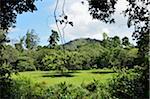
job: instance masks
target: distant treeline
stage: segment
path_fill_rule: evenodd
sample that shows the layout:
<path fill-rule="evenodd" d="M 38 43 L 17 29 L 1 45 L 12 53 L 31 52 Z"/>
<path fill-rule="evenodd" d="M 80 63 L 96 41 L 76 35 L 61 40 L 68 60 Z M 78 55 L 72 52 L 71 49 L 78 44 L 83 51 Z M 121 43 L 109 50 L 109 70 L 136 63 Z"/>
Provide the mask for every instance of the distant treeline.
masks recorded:
<path fill-rule="evenodd" d="M 47 46 L 37 46 L 38 38 L 33 32 L 33 31 L 29 32 L 29 30 L 26 35 L 27 36 L 22 37 L 18 43 L 14 44 L 14 48 L 12 45 L 5 45 L 5 49 L 3 58 L 11 65 L 13 69 L 20 71 L 24 71 L 45 70 L 77 70 L 82 69 L 103 68 L 121 68 L 125 67 L 132 68 L 136 63 L 138 48 L 134 48 L 136 47 L 130 43 L 128 38 L 126 37 L 125 37 L 121 39 L 117 36 L 112 37 L 108 37 L 106 33 L 103 33 L 103 40 L 98 40 L 92 39 L 86 38 L 88 39 L 78 39 L 74 40 L 62 45 L 58 45 L 57 42 L 59 37 L 58 36 L 56 31 L 51 31 L 53 32 L 49 40 L 49 45 Z"/>

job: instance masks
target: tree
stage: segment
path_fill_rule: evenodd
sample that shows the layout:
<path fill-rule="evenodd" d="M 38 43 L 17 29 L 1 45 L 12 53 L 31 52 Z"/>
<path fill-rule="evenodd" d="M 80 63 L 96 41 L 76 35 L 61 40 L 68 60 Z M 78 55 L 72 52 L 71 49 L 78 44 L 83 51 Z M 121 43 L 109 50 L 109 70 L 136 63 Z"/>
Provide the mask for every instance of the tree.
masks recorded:
<path fill-rule="evenodd" d="M 31 30 L 31 32 L 29 31 L 27 31 L 26 36 L 25 42 L 26 48 L 30 50 L 36 48 L 37 44 L 39 40 L 37 35 L 35 33 L 34 35 L 34 30 Z"/>
<path fill-rule="evenodd" d="M 0 0 L 0 73 L 1 73 L 0 78 L 0 97 L 4 99 L 8 99 L 9 97 L 9 91 L 11 90 L 9 90 L 11 83 L 10 75 L 13 71 L 10 66 L 6 63 L 6 60 L 2 58 L 4 54 L 3 51 L 5 50 L 4 46 L 9 40 L 6 39 L 7 31 L 8 33 L 9 28 L 11 28 L 15 26 L 14 24 L 16 23 L 17 14 L 22 14 L 24 12 L 32 12 L 36 10 L 37 10 L 37 9 L 34 3 L 37 0 Z M 1 31 L 2 28 L 3 31 Z"/>
<path fill-rule="evenodd" d="M 35 3 L 36 0 L 0 0 L 0 29 L 7 30 L 10 28 L 16 26 L 14 25 L 16 22 L 17 14 L 22 14 L 24 12 L 32 12 L 37 10 L 37 9 L 34 3 Z"/>
<path fill-rule="evenodd" d="M 52 51 L 50 55 L 46 55 L 43 59 L 42 62 L 43 62 L 46 69 L 47 70 L 53 69 L 57 70 L 62 74 L 64 74 L 65 70 L 67 70 L 67 59 L 70 57 L 66 57 L 70 54 L 69 53 L 67 50 L 65 53 L 65 55 L 63 51 L 59 50 L 58 51 L 54 50 L 53 49 L 53 53 Z"/>
<path fill-rule="evenodd" d="M 122 45 L 127 46 L 131 45 L 130 44 L 128 37 L 124 37 L 123 39 L 122 37 Z"/>
<path fill-rule="evenodd" d="M 142 38 L 144 38 L 146 39 L 147 36 L 144 35 L 149 34 L 150 30 L 148 27 L 150 26 L 149 21 L 150 12 L 149 8 L 149 4 L 150 4 L 149 0 L 127 0 L 128 4 L 128 5 L 125 11 L 123 11 L 126 18 L 127 16 L 128 18 L 127 25 L 130 29 L 131 26 L 134 26 L 134 30 L 135 29 L 133 33 L 133 37 L 138 40 L 137 41 L 140 49 L 141 48 L 142 48 L 140 44 L 138 43 L 142 42 L 146 42 L 142 44 L 145 44 L 147 47 L 148 41 L 149 40 L 142 40 Z M 116 4 L 118 0 L 88 0 L 89 4 L 89 11 L 92 16 L 94 19 L 98 19 L 107 23 L 109 22 L 110 23 L 115 22 L 115 18 L 114 20 L 113 15 L 115 11 L 115 4 Z"/>
<path fill-rule="evenodd" d="M 24 50 L 23 45 L 25 37 L 24 37 L 20 38 L 20 39 L 19 43 L 16 43 L 15 46 L 16 49 L 21 52 Z"/>
<path fill-rule="evenodd" d="M 22 56 L 18 57 L 18 59 L 16 63 L 15 69 L 19 71 L 32 71 L 36 70 L 34 63 L 34 59 L 30 57 L 26 56 Z"/>
<path fill-rule="evenodd" d="M 9 96 L 9 88 L 11 84 L 11 82 L 10 75 L 13 71 L 11 67 L 7 61 L 8 59 L 5 58 L 5 52 L 4 52 L 6 48 L 5 49 L 6 45 L 5 44 L 10 41 L 6 38 L 6 34 L 5 31 L 1 30 L 0 31 L 0 97 L 4 99 L 7 99 Z"/>
<path fill-rule="evenodd" d="M 139 49 L 139 61 L 140 61 L 138 65 L 142 66 L 144 70 L 141 71 L 143 75 L 141 78 L 143 78 L 143 84 L 145 85 L 145 89 L 144 94 L 148 94 L 149 78 L 149 67 L 148 56 L 147 58 L 149 51 L 149 39 L 148 41 L 150 30 L 150 23 L 149 25 L 150 18 L 149 20 L 150 13 L 149 4 L 150 6 L 150 1 L 148 0 L 126 0 L 128 3 L 128 5 L 125 11 L 123 11 L 125 17 L 128 17 L 127 25 L 130 29 L 131 26 L 135 26 L 134 27 L 133 37 L 137 40 L 137 44 Z M 112 17 L 115 11 L 115 4 L 116 4 L 118 0 L 88 0 L 89 4 L 89 11 L 92 16 L 94 19 L 98 19 L 107 23 L 111 23 L 115 22 L 114 18 Z M 143 59 L 145 60 L 140 60 Z"/>
<path fill-rule="evenodd" d="M 112 46 L 115 47 L 120 47 L 121 43 L 121 41 L 119 37 L 118 36 L 114 36 L 112 39 Z"/>
<path fill-rule="evenodd" d="M 107 40 L 108 38 L 107 32 L 106 34 L 104 31 L 103 36 L 103 40 Z"/>
<path fill-rule="evenodd" d="M 115 5 L 117 2 L 117 0 L 88 0 L 89 6 L 90 16 L 91 14 L 94 19 L 98 19 L 107 23 L 109 22 L 110 23 L 114 22 L 114 18 L 111 17 L 112 13 L 113 15 L 115 11 Z"/>
<path fill-rule="evenodd" d="M 52 47 L 53 47 L 57 45 L 57 43 L 59 40 L 59 36 L 57 31 L 53 30 L 51 30 L 52 34 L 50 36 L 48 40 L 49 41 L 49 45 L 47 46 Z"/>
<path fill-rule="evenodd" d="M 109 37 L 105 34 L 106 37 L 103 37 L 104 39 L 102 41 L 102 45 L 107 48 L 117 47 L 121 47 L 121 41 L 119 37 L 118 36 L 110 37 Z M 104 34 L 102 35 L 104 36 Z"/>

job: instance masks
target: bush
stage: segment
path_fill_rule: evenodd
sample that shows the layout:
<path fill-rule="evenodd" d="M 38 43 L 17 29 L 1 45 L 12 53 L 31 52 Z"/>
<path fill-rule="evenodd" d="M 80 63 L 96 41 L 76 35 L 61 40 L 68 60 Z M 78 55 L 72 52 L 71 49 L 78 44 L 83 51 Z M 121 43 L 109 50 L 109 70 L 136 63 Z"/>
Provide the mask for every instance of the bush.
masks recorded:
<path fill-rule="evenodd" d="M 8 99 L 88 99 L 86 98 L 95 99 L 110 99 L 110 94 L 106 91 L 106 87 L 101 83 L 99 83 L 96 81 L 93 82 L 87 85 L 84 84 L 81 86 L 76 87 L 70 84 L 64 83 L 66 82 L 62 83 L 56 85 L 47 87 L 44 82 L 40 83 L 36 83 L 34 82 L 30 79 L 29 78 L 20 76 L 19 78 L 15 78 L 13 81 L 12 86 L 10 89 L 10 95 Z"/>
<path fill-rule="evenodd" d="M 145 99 L 144 95 L 143 97 L 144 89 L 143 91 L 143 86 L 140 80 L 140 74 L 136 73 L 132 73 L 134 72 L 130 70 L 126 71 L 128 70 L 121 70 L 114 78 L 109 81 L 109 85 L 108 89 L 110 90 L 107 90 L 111 93 L 111 97 L 113 98 L 122 99 Z"/>
<path fill-rule="evenodd" d="M 45 85 L 45 82 L 39 83 L 34 83 L 31 79 L 23 77 L 20 77 L 13 80 L 13 83 L 11 88 L 11 92 L 10 96 L 13 97 L 9 99 L 149 99 L 144 97 L 144 86 L 141 82 L 141 74 L 139 74 L 134 70 L 126 70 L 124 69 L 120 71 L 106 84 L 95 80 L 94 81 L 88 84 L 84 84 L 84 83 L 80 86 L 76 87 L 72 85 L 65 83 L 66 82 L 62 83 L 52 86 L 49 86 Z"/>
<path fill-rule="evenodd" d="M 16 70 L 23 71 L 31 71 L 36 70 L 34 63 L 34 60 L 32 58 L 24 56 L 25 57 L 19 57 L 19 60 L 18 58 L 17 63 Z"/>
<path fill-rule="evenodd" d="M 9 98 L 12 99 L 44 99 L 42 98 L 47 99 L 45 98 L 44 97 L 44 91 L 46 87 L 44 84 L 45 83 L 35 83 L 30 79 L 29 78 L 20 76 L 20 77 L 13 80 L 13 83 L 11 89 L 11 94 Z"/>

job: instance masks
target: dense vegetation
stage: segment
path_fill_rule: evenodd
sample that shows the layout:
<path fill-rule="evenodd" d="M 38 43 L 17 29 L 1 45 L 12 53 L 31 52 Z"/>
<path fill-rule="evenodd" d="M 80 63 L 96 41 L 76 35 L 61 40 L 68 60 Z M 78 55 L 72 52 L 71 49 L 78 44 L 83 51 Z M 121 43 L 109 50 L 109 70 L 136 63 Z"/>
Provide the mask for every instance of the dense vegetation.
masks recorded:
<path fill-rule="evenodd" d="M 39 70 L 43 71 L 56 70 L 56 71 L 52 76 L 56 75 L 60 77 L 69 76 L 69 71 L 91 69 L 98 69 L 109 68 L 113 70 L 113 72 L 117 72 L 118 76 L 117 74 L 106 83 L 100 83 L 99 81 L 95 81 L 89 84 L 81 84 L 79 88 L 71 84 L 71 85 L 64 83 L 59 84 L 55 86 L 47 87 L 46 82 L 32 82 L 31 78 L 19 78 L 11 80 L 11 85 L 12 91 L 8 90 L 9 96 L 18 99 L 21 97 L 27 99 L 40 97 L 45 99 L 50 98 L 54 98 L 59 97 L 67 99 L 70 97 L 75 98 L 79 97 L 80 98 L 84 98 L 89 97 L 94 98 L 94 97 L 102 99 L 111 98 L 113 97 L 118 98 L 122 98 L 127 97 L 134 98 L 139 97 L 139 94 L 143 94 L 144 90 L 141 83 L 139 78 L 140 72 L 139 67 L 133 67 L 137 64 L 138 52 L 138 48 L 131 44 L 130 43 L 127 37 L 121 39 L 117 36 L 113 37 L 108 37 L 106 33 L 103 33 L 104 39 L 100 41 L 101 40 L 89 39 L 90 38 L 84 39 L 78 39 L 69 42 L 63 45 L 59 45 L 51 43 L 47 46 L 38 46 L 36 42 L 38 41 L 35 33 L 28 31 L 26 36 L 23 37 L 18 43 L 14 45 L 4 45 L 5 49 L 3 59 L 7 59 L 7 63 L 12 66 L 12 70 L 21 72 L 24 71 L 32 71 Z M 21 47 L 18 50 L 17 44 Z M 34 47 L 28 47 L 32 45 Z M 135 93 L 131 92 L 134 90 Z M 137 84 L 134 82 L 139 82 Z M 120 93 L 121 95 L 123 97 L 120 97 Z M 145 97 L 144 95 L 140 97 Z M 138 92 L 135 91 L 136 89 Z M 128 68 L 126 69 L 123 68 Z"/>
<path fill-rule="evenodd" d="M 37 37 L 32 33 L 32 31 L 30 35 L 28 31 L 27 34 L 24 38 L 24 40 L 21 38 L 20 42 L 14 45 L 16 46 L 6 45 L 5 48 L 5 52 L 4 50 L 5 55 L 4 58 L 8 60 L 9 64 L 11 65 L 14 70 L 20 71 L 24 71 L 45 70 L 59 70 L 63 72 L 63 71 L 72 70 L 90 69 L 97 68 L 95 69 L 104 68 L 126 68 L 124 67 L 132 68 L 136 63 L 135 61 L 137 57 L 138 48 L 136 48 L 132 45 L 130 43 L 127 38 L 127 44 L 124 44 L 125 41 L 123 41 L 124 39 L 121 40 L 118 36 L 112 37 L 105 37 L 102 41 L 91 39 L 79 39 L 72 41 L 69 42 L 63 45 L 58 45 L 54 46 L 53 44 L 47 46 L 41 47 L 43 46 L 37 46 L 36 39 Z M 22 50 L 18 49 L 18 47 L 22 49 Z"/>
<path fill-rule="evenodd" d="M 101 82 L 103 81 L 94 80 L 90 83 L 83 83 L 80 85 L 75 85 L 77 86 L 67 83 L 69 82 L 64 82 L 51 86 L 47 86 L 46 82 L 35 82 L 34 79 L 29 78 L 21 76 L 21 77 L 14 79 L 10 90 L 10 97 L 17 99 L 23 98 L 24 99 L 38 99 L 36 98 L 45 99 L 69 99 L 82 99 L 86 98 L 103 99 L 127 99 L 125 98 L 134 99 L 142 99 L 143 95 L 143 88 L 139 88 L 141 87 L 140 83 L 137 84 L 138 80 L 140 76 L 140 74 L 134 73 L 136 72 L 132 70 L 126 71 L 125 70 L 118 72 L 115 76 L 107 81 L 107 83 Z M 107 73 L 107 70 L 104 71 Z"/>
<path fill-rule="evenodd" d="M 49 71 L 32 71 L 20 72 L 16 75 L 12 75 L 12 78 L 16 80 L 17 79 L 24 77 L 30 78 L 31 79 L 36 83 L 43 83 L 47 86 L 53 86 L 60 83 L 66 82 L 66 84 L 71 84 L 75 86 L 80 86 L 82 84 L 88 84 L 92 82 L 94 80 L 98 80 L 99 82 L 106 83 L 108 82 L 108 79 L 112 78 L 116 73 L 116 72 L 110 69 L 104 68 L 106 69 L 99 69 L 83 70 L 77 70 L 75 71 L 69 70 L 68 73 L 63 74 L 59 74 L 58 72 L 53 70 Z"/>
<path fill-rule="evenodd" d="M 57 31 L 52 31 L 53 34 L 50 36 L 49 41 L 50 44 L 47 46 L 37 46 L 38 39 L 34 32 L 35 31 L 28 31 L 25 37 L 22 37 L 19 42 L 14 45 L 9 45 L 8 43 L 7 34 L 9 29 L 15 26 L 17 15 L 26 12 L 32 12 L 37 10 L 36 5 L 34 4 L 36 0 L 0 0 L 0 30 L 0 50 L 0 98 L 5 99 L 32 99 L 30 98 L 36 99 L 37 98 L 46 99 L 50 98 L 51 99 L 61 98 L 65 99 L 72 98 L 76 99 L 77 98 L 89 98 L 112 99 L 148 99 L 149 93 L 149 86 L 148 82 L 149 76 L 149 35 L 150 31 L 149 26 L 149 15 L 150 17 L 149 4 L 150 4 L 149 0 L 127 0 L 128 4 L 127 8 L 124 11 L 124 16 L 128 18 L 127 25 L 130 29 L 130 27 L 134 26 L 133 36 L 137 41 L 137 47 L 130 44 L 127 37 L 122 38 L 122 41 L 118 36 L 113 37 L 109 37 L 104 33 L 104 37 L 102 41 L 93 40 L 89 39 L 81 39 L 73 41 L 63 45 L 57 45 L 58 38 Z M 47 70 L 58 70 L 60 74 L 65 75 L 68 73 L 68 70 L 88 69 L 99 68 L 112 68 L 118 74 L 106 84 L 102 84 L 95 81 L 92 83 L 87 85 L 83 85 L 76 87 L 62 83 L 55 86 L 48 87 L 41 83 L 34 83 L 29 79 L 25 78 L 15 79 L 15 80 L 11 78 L 11 74 L 17 71 L 24 71 Z M 119 0 L 87 0 L 89 4 L 89 11 L 91 16 L 95 19 L 101 20 L 106 23 L 114 23 L 115 21 L 112 15 L 116 12 L 115 6 Z M 66 22 L 72 26 L 73 26 L 73 23 L 67 20 L 67 17 L 63 11 L 63 20 L 59 20 L 54 14 L 56 25 L 59 21 L 61 24 Z M 83 5 L 85 3 L 82 1 Z"/>

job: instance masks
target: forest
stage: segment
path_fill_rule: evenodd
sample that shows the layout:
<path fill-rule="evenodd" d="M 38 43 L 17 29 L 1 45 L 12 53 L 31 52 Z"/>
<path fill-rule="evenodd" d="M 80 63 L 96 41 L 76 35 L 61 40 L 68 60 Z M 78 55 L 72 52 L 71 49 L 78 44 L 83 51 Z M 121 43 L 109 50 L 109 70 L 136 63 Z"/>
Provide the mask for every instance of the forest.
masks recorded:
<path fill-rule="evenodd" d="M 64 43 L 59 43 L 64 40 L 63 36 L 60 33 L 65 33 L 64 29 L 68 24 L 74 28 L 74 23 L 68 20 L 69 16 L 65 15 L 64 8 L 62 8 L 63 14 L 57 18 L 56 12 L 59 0 L 56 0 L 56 5 L 54 11 L 54 18 L 56 23 L 57 29 L 51 29 L 51 33 L 46 41 L 48 41 L 48 45 L 40 45 L 39 42 L 40 38 L 34 29 L 28 29 L 26 33 L 21 37 L 20 37 L 18 41 L 13 44 L 10 43 L 10 39 L 8 37 L 10 27 L 11 28 L 15 28 L 16 20 L 18 14 L 29 12 L 33 12 L 37 10 L 35 2 L 38 2 L 35 0 L 19 0 L 21 1 L 13 0 L 0 0 L 0 99 L 149 99 L 149 49 L 150 17 L 150 12 L 148 8 L 150 4 L 149 0 L 126 0 L 129 4 L 128 8 L 124 11 L 125 17 L 127 16 L 128 20 L 127 24 L 128 28 L 134 26 L 133 38 L 137 40 L 136 45 L 132 43 L 126 35 L 122 38 L 118 36 L 109 36 L 107 32 L 99 33 L 103 35 L 101 40 L 89 38 L 80 38 L 68 41 Z M 105 23 L 111 24 L 116 22 L 112 16 L 115 11 L 115 5 L 118 0 L 87 0 L 89 7 L 89 13 L 93 19 L 99 20 Z M 61 32 L 59 25 L 65 25 Z M 85 1 L 84 0 L 80 3 L 84 5 Z M 137 2 L 144 4 L 139 6 Z M 64 0 L 63 5 L 65 6 L 66 1 Z M 42 3 L 44 1 L 37 1 Z"/>

